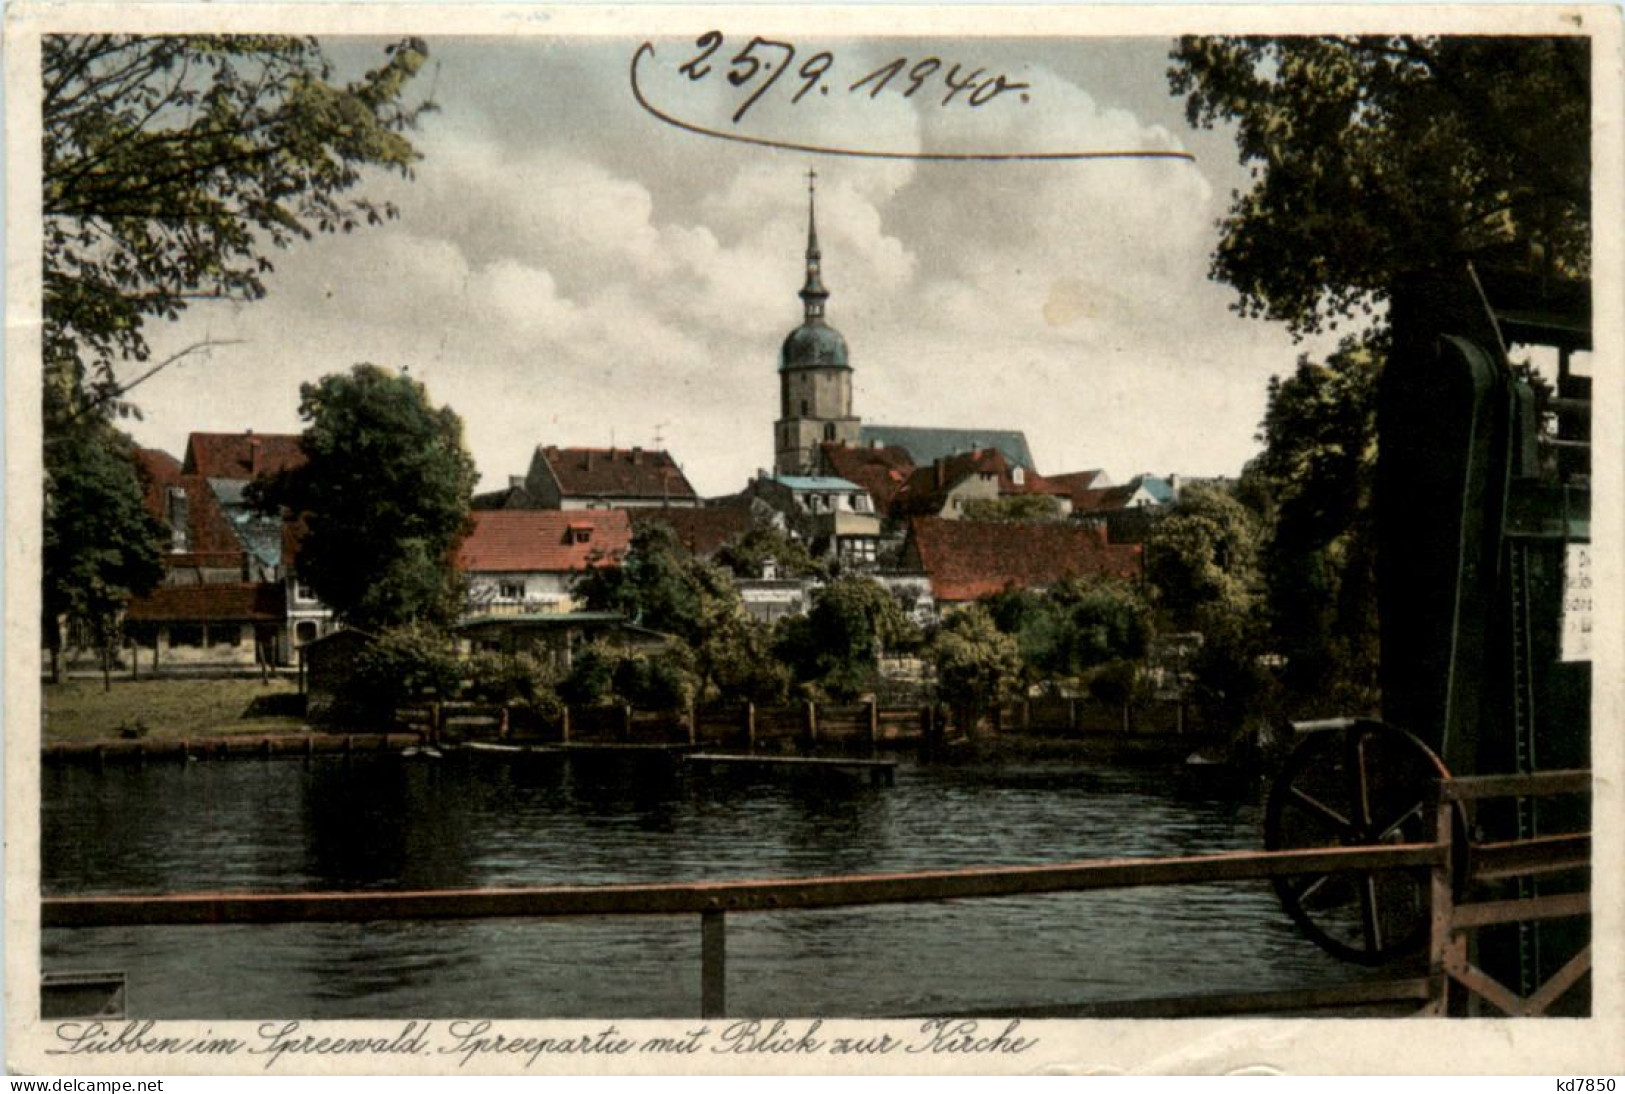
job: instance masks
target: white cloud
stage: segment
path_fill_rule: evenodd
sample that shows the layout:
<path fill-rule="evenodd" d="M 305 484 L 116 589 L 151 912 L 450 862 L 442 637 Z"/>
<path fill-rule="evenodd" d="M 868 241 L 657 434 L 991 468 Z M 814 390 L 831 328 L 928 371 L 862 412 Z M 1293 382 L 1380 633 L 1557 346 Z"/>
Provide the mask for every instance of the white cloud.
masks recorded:
<path fill-rule="evenodd" d="M 778 342 L 798 322 L 807 166 L 815 164 L 830 318 L 852 345 L 858 413 L 873 421 L 1026 429 L 1043 470 L 1234 472 L 1251 452 L 1267 375 L 1290 368 L 1297 352 L 1280 331 L 1229 314 L 1230 291 L 1205 280 L 1221 189 L 1203 168 L 1176 161 L 962 164 L 821 159 L 748 149 L 678 133 L 651 121 L 584 58 L 621 48 L 458 44 L 446 51 L 437 96 L 446 106 L 417 137 L 425 156 L 414 181 L 378 180 L 374 189 L 400 205 L 400 220 L 350 236 L 321 239 L 279 255 L 270 298 L 248 306 L 199 308 L 154 336 L 161 348 L 211 336 L 249 340 L 161 376 L 141 391 L 150 416 L 137 437 L 177 452 L 191 429 L 295 429 L 298 383 L 363 360 L 409 369 L 462 415 L 487 488 L 524 469 L 534 444 L 653 444 L 658 433 L 704 493 L 731 491 L 771 458 Z M 1146 122 L 1044 66 L 1032 67 L 1033 103 L 957 113 L 914 99 L 833 95 L 792 107 L 786 95 L 763 103 L 754 124 L 829 140 L 856 132 L 906 148 L 983 141 L 1050 141 L 1061 147 L 1177 147 L 1166 118 Z M 891 45 L 865 50 L 861 63 L 883 63 Z"/>

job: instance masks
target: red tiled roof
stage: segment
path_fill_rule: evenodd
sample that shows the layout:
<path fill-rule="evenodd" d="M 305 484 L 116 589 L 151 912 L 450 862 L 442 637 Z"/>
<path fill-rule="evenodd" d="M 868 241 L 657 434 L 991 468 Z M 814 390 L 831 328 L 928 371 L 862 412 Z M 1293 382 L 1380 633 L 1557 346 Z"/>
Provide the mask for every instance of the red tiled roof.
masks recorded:
<path fill-rule="evenodd" d="M 1070 490 L 1054 485 L 1035 472 L 1025 471 L 1019 484 L 1015 479 L 1009 462 L 999 449 L 989 448 L 956 455 L 915 469 L 892 499 L 892 516 L 933 515 L 942 511 L 950 492 L 973 475 L 990 474 L 996 477 L 999 496 L 1034 494 L 1066 497 L 1070 495 Z"/>
<path fill-rule="evenodd" d="M 900 446 L 866 447 L 827 442 L 821 445 L 824 467 L 831 474 L 862 486 L 870 495 L 879 511 L 883 513 L 889 510 L 893 498 L 915 469 L 910 453 Z"/>
<path fill-rule="evenodd" d="M 903 559 L 928 573 L 937 601 L 962 602 L 993 595 L 1007 588 L 1043 588 L 1066 577 L 1099 574 L 1131 579 L 1141 575 L 1142 552 L 1140 546 L 1109 544 L 1104 528 L 1063 521 L 999 522 L 917 518 L 911 521 Z"/>
<path fill-rule="evenodd" d="M 631 543 L 631 524 L 624 510 L 493 510 L 472 512 L 473 529 L 457 550 L 457 568 L 466 572 L 504 573 L 581 571 L 595 565 L 615 565 Z M 584 524 L 591 530 L 585 542 L 572 542 L 571 526 Z"/>
<path fill-rule="evenodd" d="M 259 475 L 272 475 L 285 469 L 302 465 L 306 459 L 297 434 L 221 433 L 194 433 L 189 436 L 184 465 L 185 473 L 210 478 L 251 479 Z"/>
<path fill-rule="evenodd" d="M 571 448 L 548 446 L 537 450 L 560 485 L 561 494 L 566 497 L 692 499 L 698 495 L 668 452 L 662 450 Z"/>
<path fill-rule="evenodd" d="M 161 586 L 145 596 L 131 599 L 126 608 L 126 619 L 132 621 L 254 621 L 258 622 L 281 621 L 285 618 L 285 595 L 281 583 L 255 583 L 251 584 L 208 584 Z"/>
<path fill-rule="evenodd" d="M 640 507 L 625 510 L 635 530 L 645 524 L 663 523 L 672 528 L 680 542 L 692 553 L 701 558 L 709 558 L 728 542 L 748 531 L 752 525 L 751 511 L 746 507 L 731 505 L 700 508 L 666 507 Z"/>

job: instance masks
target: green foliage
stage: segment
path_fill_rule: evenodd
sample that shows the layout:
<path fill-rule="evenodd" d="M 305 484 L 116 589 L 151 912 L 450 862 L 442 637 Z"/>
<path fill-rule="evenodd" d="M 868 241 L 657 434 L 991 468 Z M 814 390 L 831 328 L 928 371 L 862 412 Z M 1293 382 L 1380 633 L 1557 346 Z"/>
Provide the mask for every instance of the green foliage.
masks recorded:
<path fill-rule="evenodd" d="M 837 701 L 850 701 L 873 687 L 882 650 L 911 647 L 920 641 L 917 628 L 885 587 L 868 577 L 847 574 L 815 590 L 808 614 L 782 620 L 775 642 L 775 652 L 787 664 L 796 680 L 817 686 Z"/>
<path fill-rule="evenodd" d="M 558 672 L 546 661 L 526 652 L 479 651 L 467 658 L 462 667 L 465 684 L 465 695 L 495 703 L 525 705 L 547 717 L 556 716 L 560 705 L 557 689 L 560 682 Z"/>
<path fill-rule="evenodd" d="M 992 619 L 1001 631 L 1016 638 L 1027 681 L 1034 683 L 1074 678 L 1105 662 L 1138 660 L 1144 656 L 1152 628 L 1151 608 L 1136 585 L 1114 577 L 1067 578 L 1045 593 L 1028 590 L 1007 590 L 986 601 Z"/>
<path fill-rule="evenodd" d="M 973 499 L 965 503 L 963 511 L 964 519 L 982 521 L 1056 520 L 1061 516 L 1059 500 L 1053 496 L 1037 494 L 1019 494 L 1005 497 Z"/>
<path fill-rule="evenodd" d="M 1170 88 L 1184 96 L 1192 125 L 1234 124 L 1242 163 L 1252 166 L 1254 186 L 1234 199 L 1212 262 L 1212 276 L 1237 289 L 1241 313 L 1285 321 L 1299 334 L 1372 312 L 1397 273 L 1424 269 L 1476 254 L 1508 252 L 1528 259 L 1534 251 L 1560 273 L 1583 274 L 1589 269 L 1590 55 L 1586 37 L 1183 38 L 1171 56 Z"/>
<path fill-rule="evenodd" d="M 693 670 L 702 694 L 726 681 L 739 681 L 751 686 L 762 682 L 761 674 L 745 664 L 760 653 L 762 637 L 749 618 L 734 582 L 720 566 L 692 557 L 666 524 L 652 523 L 639 527 L 620 566 L 593 568 L 577 581 L 574 592 L 592 610 L 618 612 L 640 625 L 680 639 L 693 654 Z"/>
<path fill-rule="evenodd" d="M 568 705 L 585 707 L 610 703 L 623 703 L 643 710 L 674 710 L 686 708 L 695 700 L 698 685 L 692 654 L 685 646 L 677 645 L 656 654 L 634 651 L 602 642 L 593 642 L 575 653 L 570 674 L 559 684 L 558 693 Z"/>
<path fill-rule="evenodd" d="M 1155 525 L 1145 548 L 1147 578 L 1153 589 L 1158 612 L 1172 630 L 1206 631 L 1222 618 L 1249 618 L 1256 610 L 1260 586 L 1259 557 L 1262 529 L 1259 517 L 1224 490 L 1195 483 L 1183 491 L 1179 502 Z"/>
<path fill-rule="evenodd" d="M 457 696 L 463 679 L 464 667 L 451 640 L 444 632 L 417 623 L 386 630 L 357 655 L 353 672 L 340 699 L 346 707 L 377 717 L 387 716 L 397 708 L 429 696 L 445 699 Z"/>
<path fill-rule="evenodd" d="M 781 577 L 807 577 L 822 578 L 828 575 L 824 562 L 814 558 L 803 543 L 770 524 L 758 524 L 725 545 L 714 555 L 716 563 L 740 578 L 760 578 L 764 576 L 766 563 L 772 562 Z"/>
<path fill-rule="evenodd" d="M 462 589 L 451 556 L 465 533 L 476 472 L 464 445 L 461 419 L 449 408 L 433 408 L 421 382 L 371 365 L 358 365 L 347 374 L 330 375 L 301 387 L 300 415 L 308 424 L 300 441 L 308 462 L 250 487 L 250 496 L 266 509 L 282 508 L 306 521 L 307 532 L 300 547 L 298 570 L 324 603 L 350 625 L 378 630 L 419 620 L 442 623 L 453 620 L 462 606 Z"/>
<path fill-rule="evenodd" d="M 61 650 L 60 620 L 64 617 L 80 620 L 93 630 L 105 656 L 118 644 L 117 620 L 128 597 L 148 593 L 162 578 L 160 546 L 168 530 L 143 507 L 142 488 L 129 439 L 98 418 L 88 418 L 58 431 L 44 449 L 46 487 L 42 527 L 42 623 L 47 644 L 52 651 Z"/>
<path fill-rule="evenodd" d="M 42 189 L 44 240 L 44 356 L 49 374 L 47 416 L 91 404 L 104 406 L 124 390 L 113 377 L 118 362 L 147 360 L 146 320 L 175 318 L 195 299 L 253 300 L 265 296 L 264 276 L 273 269 L 266 252 L 320 232 L 345 231 L 395 215 L 392 207 L 349 196 L 371 166 L 408 174 L 417 154 L 404 134 L 424 107 L 403 107 L 405 87 L 426 61 L 426 45 L 412 38 L 388 47 L 379 66 L 355 81 L 336 85 L 318 42 L 307 37 L 55 35 L 42 39 Z M 52 392 L 72 400 L 52 407 Z"/>
<path fill-rule="evenodd" d="M 1323 712 L 1369 709 L 1375 705 L 1379 637 L 1376 609 L 1376 545 L 1372 494 L 1376 467 L 1378 382 L 1386 339 L 1347 342 L 1322 365 L 1303 358 L 1292 377 L 1271 380 L 1268 409 L 1259 435 L 1266 448 L 1243 473 L 1248 494 L 1265 500 L 1273 521 L 1263 554 L 1272 648 L 1287 659 L 1283 679 L 1290 695 L 1329 705 Z"/>
<path fill-rule="evenodd" d="M 980 604 L 973 604 L 949 617 L 937 630 L 927 648 L 927 656 L 935 667 L 939 697 L 951 707 L 959 726 L 970 729 L 977 725 L 988 709 L 1016 692 L 1022 673 L 1019 649 L 1015 638 L 1000 631 L 987 608 Z"/>

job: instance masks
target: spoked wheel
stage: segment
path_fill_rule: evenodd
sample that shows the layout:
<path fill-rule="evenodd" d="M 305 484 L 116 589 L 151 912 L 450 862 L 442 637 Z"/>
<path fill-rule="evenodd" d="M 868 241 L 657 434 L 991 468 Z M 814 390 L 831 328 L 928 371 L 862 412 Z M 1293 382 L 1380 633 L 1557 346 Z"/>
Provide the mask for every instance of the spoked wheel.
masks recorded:
<path fill-rule="evenodd" d="M 1432 801 L 1436 782 L 1450 774 L 1444 764 L 1425 744 L 1407 732 L 1370 720 L 1352 720 L 1309 732 L 1293 752 L 1271 790 L 1266 809 L 1265 845 L 1268 850 L 1300 850 L 1321 847 L 1350 847 L 1432 841 L 1433 833 Z M 1308 938 L 1343 960 L 1376 966 L 1417 951 L 1426 940 L 1429 927 L 1429 880 L 1425 871 L 1386 870 L 1291 875 L 1273 880 L 1284 909 Z"/>

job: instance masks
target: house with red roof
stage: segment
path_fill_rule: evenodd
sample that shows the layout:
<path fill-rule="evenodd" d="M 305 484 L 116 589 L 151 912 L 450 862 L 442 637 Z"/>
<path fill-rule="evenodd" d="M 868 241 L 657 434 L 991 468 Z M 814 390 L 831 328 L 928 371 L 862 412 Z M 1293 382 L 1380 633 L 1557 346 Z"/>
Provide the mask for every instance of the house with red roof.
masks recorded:
<path fill-rule="evenodd" d="M 189 435 L 183 463 L 183 473 L 208 478 L 249 481 L 262 475 L 268 476 L 303 464 L 306 459 L 299 434 L 257 434 L 251 429 L 239 433 L 193 433 Z"/>
<path fill-rule="evenodd" d="M 468 580 L 470 615 L 568 613 L 576 610 L 572 587 L 576 579 L 594 567 L 617 566 L 631 545 L 632 525 L 626 511 L 618 509 L 570 510 L 534 509 L 477 511 L 471 514 L 473 527 L 457 550 L 456 565 Z"/>
<path fill-rule="evenodd" d="M 565 448 L 538 445 L 522 487 L 527 503 L 543 509 L 574 510 L 654 506 L 667 507 L 697 507 L 701 500 L 672 456 L 664 450 L 648 450 L 641 448 Z"/>
<path fill-rule="evenodd" d="M 1071 521 L 973 521 L 926 517 L 911 519 L 903 550 L 901 569 L 923 572 L 929 580 L 932 594 L 939 610 L 949 610 L 1009 589 L 1044 589 L 1067 577 L 1101 575 L 1137 581 L 1143 574 L 1141 546 L 1109 543 L 1104 528 Z"/>
<path fill-rule="evenodd" d="M 1057 519 L 1071 513 L 1071 492 L 1020 465 L 1012 463 L 998 448 L 985 448 L 937 459 L 930 464 L 916 468 L 891 499 L 890 511 L 893 518 L 930 516 L 951 520 L 959 520 L 970 502 L 1028 496 L 1050 499 Z"/>
<path fill-rule="evenodd" d="M 828 442 L 820 446 L 820 474 L 850 481 L 864 488 L 869 494 L 877 511 L 882 515 L 889 515 L 892 498 L 915 471 L 915 465 L 907 449 L 894 445 L 857 446 Z"/>
<path fill-rule="evenodd" d="M 632 507 L 625 510 L 635 532 L 646 525 L 660 523 L 670 528 L 684 547 L 697 558 L 709 559 L 729 542 L 742 536 L 752 528 L 756 517 L 747 505 L 728 504 L 697 507 Z"/>

